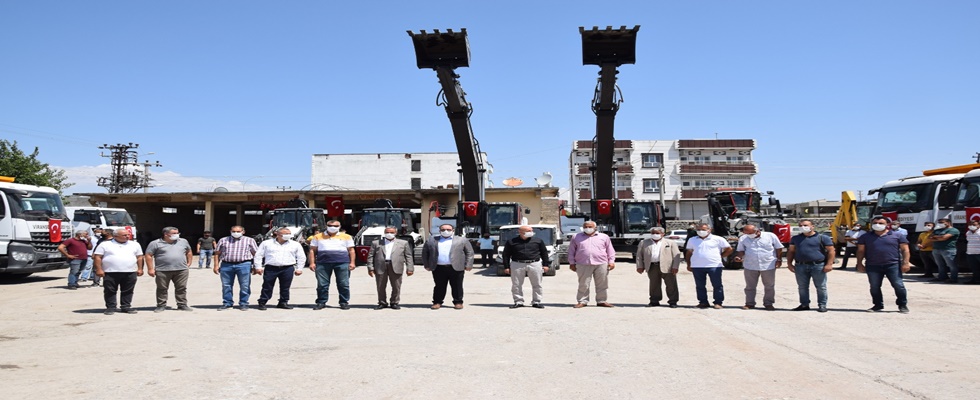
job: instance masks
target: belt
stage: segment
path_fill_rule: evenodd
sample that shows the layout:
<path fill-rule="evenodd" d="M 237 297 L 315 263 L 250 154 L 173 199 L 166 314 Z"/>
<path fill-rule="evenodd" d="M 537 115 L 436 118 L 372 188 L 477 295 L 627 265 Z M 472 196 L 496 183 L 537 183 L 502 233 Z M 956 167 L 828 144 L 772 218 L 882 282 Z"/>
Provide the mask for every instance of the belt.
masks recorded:
<path fill-rule="evenodd" d="M 284 268 L 295 267 L 296 264 L 291 264 L 293 265 L 266 265 L 266 267 Z"/>
<path fill-rule="evenodd" d="M 245 260 L 236 261 L 228 260 L 221 260 L 222 262 L 231 263 L 236 263 L 234 264 L 248 262 L 252 261 L 251 259 L 247 259 Z"/>
<path fill-rule="evenodd" d="M 450 264 L 437 264 L 437 267 L 452 267 L 452 265 Z"/>
<path fill-rule="evenodd" d="M 797 264 L 807 264 L 811 265 L 816 264 L 822 264 L 826 261 L 825 260 L 821 260 L 819 261 L 798 261 Z"/>
<path fill-rule="evenodd" d="M 524 263 L 532 263 L 540 261 L 540 259 L 526 260 L 522 260 L 512 259 L 513 262 Z"/>

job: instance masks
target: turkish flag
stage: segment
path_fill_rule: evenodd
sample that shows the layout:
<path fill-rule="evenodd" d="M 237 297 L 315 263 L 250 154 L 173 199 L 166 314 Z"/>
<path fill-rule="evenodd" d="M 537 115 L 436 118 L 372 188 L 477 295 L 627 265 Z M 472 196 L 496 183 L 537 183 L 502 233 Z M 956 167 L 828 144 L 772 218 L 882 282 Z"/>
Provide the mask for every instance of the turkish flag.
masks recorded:
<path fill-rule="evenodd" d="M 362 262 L 366 262 L 367 261 L 371 246 L 355 246 L 355 251 L 357 259 Z"/>
<path fill-rule="evenodd" d="M 882 216 L 886 218 L 889 218 L 893 222 L 898 220 L 898 213 L 896 212 L 882 212 Z"/>
<path fill-rule="evenodd" d="M 49 219 L 48 224 L 49 234 L 51 242 L 62 242 L 62 221 L 59 219 Z"/>
<path fill-rule="evenodd" d="M 326 205 L 326 215 L 329 217 L 340 217 L 344 215 L 345 208 L 342 197 L 338 196 L 325 196 L 324 200 Z"/>
<path fill-rule="evenodd" d="M 597 200 L 597 210 L 600 215 L 610 215 L 612 210 L 612 200 Z"/>
<path fill-rule="evenodd" d="M 791 229 L 789 224 L 773 224 L 772 228 L 773 232 L 781 243 L 789 243 L 791 239 Z"/>
<path fill-rule="evenodd" d="M 134 228 L 131 226 L 124 226 L 125 230 L 128 232 L 130 239 L 133 239 L 135 237 L 134 234 Z"/>
<path fill-rule="evenodd" d="M 463 202 L 464 211 L 467 217 L 477 217 L 479 208 L 478 202 Z"/>
<path fill-rule="evenodd" d="M 966 207 L 964 211 L 965 211 L 965 219 L 967 223 L 974 220 L 980 220 L 980 207 Z"/>

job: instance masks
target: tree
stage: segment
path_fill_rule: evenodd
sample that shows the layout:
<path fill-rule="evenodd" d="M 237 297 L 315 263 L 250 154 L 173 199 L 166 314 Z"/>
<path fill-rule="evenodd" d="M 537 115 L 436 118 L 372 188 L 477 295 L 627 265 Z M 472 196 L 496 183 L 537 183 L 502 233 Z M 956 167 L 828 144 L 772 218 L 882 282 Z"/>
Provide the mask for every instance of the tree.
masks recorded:
<path fill-rule="evenodd" d="M 67 177 L 64 170 L 57 168 L 53 168 L 48 164 L 36 159 L 40 151 L 36 146 L 31 154 L 25 154 L 18 146 L 16 140 L 12 143 L 5 139 L 0 139 L 0 175 L 15 177 L 17 183 L 39 186 L 46 186 L 54 188 L 60 192 L 74 184 L 66 181 Z"/>

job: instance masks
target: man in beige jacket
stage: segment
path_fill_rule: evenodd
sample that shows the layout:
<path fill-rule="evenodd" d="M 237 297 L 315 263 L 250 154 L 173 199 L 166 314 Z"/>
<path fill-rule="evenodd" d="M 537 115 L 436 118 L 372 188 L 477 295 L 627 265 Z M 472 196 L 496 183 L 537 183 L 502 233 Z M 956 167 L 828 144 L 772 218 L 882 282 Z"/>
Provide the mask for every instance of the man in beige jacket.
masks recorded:
<path fill-rule="evenodd" d="M 637 272 L 641 274 L 646 271 L 650 281 L 649 291 L 650 301 L 647 307 L 659 306 L 663 297 L 662 286 L 665 282 L 669 308 L 676 308 L 679 295 L 676 276 L 681 259 L 681 254 L 675 242 L 671 240 L 664 239 L 664 228 L 654 227 L 651 231 L 651 236 L 640 243 L 637 250 L 636 259 Z"/>

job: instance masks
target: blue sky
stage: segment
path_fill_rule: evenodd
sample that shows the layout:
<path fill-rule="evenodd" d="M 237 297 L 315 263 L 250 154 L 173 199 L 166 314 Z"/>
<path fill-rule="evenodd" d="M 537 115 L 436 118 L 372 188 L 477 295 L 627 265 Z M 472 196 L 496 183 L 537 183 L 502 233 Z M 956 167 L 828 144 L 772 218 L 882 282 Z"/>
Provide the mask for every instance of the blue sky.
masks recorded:
<path fill-rule="evenodd" d="M 618 139 L 757 138 L 760 190 L 774 190 L 784 202 L 839 198 L 840 190 L 865 190 L 924 169 L 972 162 L 980 129 L 980 1 L 607 1 L 506 1 L 442 4 L 412 2 L 242 1 L 0 1 L 0 137 L 15 140 L 24 148 L 40 147 L 42 160 L 67 169 L 77 184 L 67 192 L 102 192 L 93 182 L 106 160 L 97 148 L 101 143 L 138 142 L 147 159 L 165 164 L 153 172 L 165 185 L 152 191 L 198 191 L 221 185 L 252 189 L 288 186 L 297 189 L 309 183 L 311 154 L 456 151 L 448 121 L 434 100 L 439 87 L 433 70 L 417 70 L 408 30 L 468 28 L 472 66 L 457 71 L 474 107 L 474 132 L 495 167 L 494 182 L 515 175 L 530 183 L 544 171 L 551 171 L 557 183 L 567 187 L 567 161 L 572 139 L 591 139 L 596 121 L 589 107 L 598 68 L 582 65 L 579 26 L 640 25 L 636 64 L 620 67 L 619 82 L 626 100 L 616 120 Z"/>

